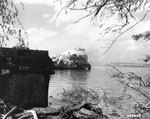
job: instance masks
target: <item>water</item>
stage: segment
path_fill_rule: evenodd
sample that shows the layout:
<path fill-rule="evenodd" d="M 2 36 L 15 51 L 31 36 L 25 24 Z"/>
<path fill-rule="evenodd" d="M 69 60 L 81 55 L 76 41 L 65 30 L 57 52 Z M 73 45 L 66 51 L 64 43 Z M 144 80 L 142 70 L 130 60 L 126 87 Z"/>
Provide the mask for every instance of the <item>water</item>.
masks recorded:
<path fill-rule="evenodd" d="M 113 97 L 120 96 L 121 96 L 119 93 L 123 94 L 122 93 L 124 88 L 114 79 L 109 77 L 111 76 L 106 72 L 111 71 L 109 70 L 113 68 L 101 66 L 92 66 L 92 70 L 90 71 L 86 71 L 68 70 L 59 70 L 55 71 L 55 75 L 52 75 L 51 78 L 49 86 L 49 96 L 58 97 L 60 96 L 56 94 L 60 94 L 63 90 L 64 89 L 68 89 L 73 87 L 74 86 L 79 84 L 81 86 L 87 88 L 91 88 L 96 90 L 98 89 L 99 90 L 104 89 L 110 92 L 110 94 L 112 94 L 112 99 L 110 95 L 110 101 L 114 99 Z M 132 101 L 125 98 L 125 99 L 123 102 L 119 103 L 113 103 L 108 106 L 104 105 L 101 103 L 100 104 L 101 109 L 102 107 L 103 113 L 107 115 L 112 113 L 112 110 L 116 110 L 117 113 L 123 117 L 129 115 L 134 111 L 133 107 L 135 103 Z M 149 72 L 150 72 L 149 68 L 144 68 L 126 67 L 118 67 L 119 70 L 123 72 L 135 72 L 136 74 L 145 78 L 145 76 L 150 80 L 150 76 Z M 137 97 L 134 99 L 143 101 L 142 97 L 131 92 L 130 92 L 132 96 Z"/>
<path fill-rule="evenodd" d="M 110 71 L 111 68 L 110 67 L 98 66 L 92 66 L 92 70 L 90 71 L 86 71 L 68 70 L 59 70 L 55 71 L 55 74 L 51 76 L 51 78 L 49 86 L 49 95 L 54 97 L 58 94 L 64 90 L 62 89 L 68 89 L 72 87 L 73 86 L 77 85 L 81 85 L 82 87 L 86 87 L 94 89 L 105 89 L 110 91 L 116 94 L 120 91 L 122 90 L 122 86 L 120 86 L 120 84 L 114 79 L 109 77 L 111 76 L 106 72 Z M 118 69 L 124 72 L 134 72 L 139 75 L 144 75 L 148 73 L 149 71 L 149 69 L 143 68 L 123 67 L 122 67 Z"/>

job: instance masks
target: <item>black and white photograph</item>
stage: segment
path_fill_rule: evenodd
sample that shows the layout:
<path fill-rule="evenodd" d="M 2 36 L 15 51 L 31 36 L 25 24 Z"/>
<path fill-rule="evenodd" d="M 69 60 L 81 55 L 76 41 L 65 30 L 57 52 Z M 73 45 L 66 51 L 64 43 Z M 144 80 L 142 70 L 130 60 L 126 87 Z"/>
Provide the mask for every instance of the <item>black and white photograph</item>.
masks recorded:
<path fill-rule="evenodd" d="M 0 0 L 0 119 L 150 119 L 150 0 Z"/>

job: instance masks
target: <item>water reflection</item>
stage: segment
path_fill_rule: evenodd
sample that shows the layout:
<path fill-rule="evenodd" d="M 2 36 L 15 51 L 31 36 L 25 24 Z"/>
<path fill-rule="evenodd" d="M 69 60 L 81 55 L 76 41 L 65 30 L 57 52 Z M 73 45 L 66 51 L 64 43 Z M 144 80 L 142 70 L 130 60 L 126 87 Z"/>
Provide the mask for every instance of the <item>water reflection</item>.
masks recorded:
<path fill-rule="evenodd" d="M 69 89 L 73 86 L 77 84 L 81 85 L 81 86 L 90 88 L 95 89 L 104 88 L 102 89 L 110 90 L 112 92 L 120 92 L 122 88 L 122 86 L 114 79 L 110 78 L 106 71 L 108 67 L 95 66 L 95 67 L 93 66 L 91 71 L 86 71 L 68 70 L 59 70 L 55 71 L 55 74 L 51 76 L 51 78 L 49 86 L 49 95 L 55 96 L 57 94 L 63 91 L 63 89 Z M 147 72 L 148 69 L 134 68 L 120 67 L 120 70 L 124 72 L 132 71 L 133 72 L 137 73 L 139 75 L 144 73 L 142 72 Z M 149 77 L 148 79 L 150 79 Z"/>
<path fill-rule="evenodd" d="M 87 71 L 82 71 L 74 70 L 70 70 L 69 79 L 71 81 L 85 82 L 87 82 L 87 80 L 89 72 Z"/>
<path fill-rule="evenodd" d="M 74 87 L 75 85 L 79 85 L 85 87 L 87 87 L 87 80 L 90 74 L 90 71 L 85 71 L 69 70 L 56 70 L 54 75 L 51 76 L 51 78 L 49 86 L 49 91 L 50 95 L 56 95 L 57 92 L 57 94 L 61 92 L 62 92 L 63 89 L 68 89 Z"/>
<path fill-rule="evenodd" d="M 77 84 L 81 85 L 79 86 L 87 87 L 87 80 L 90 74 L 90 72 L 88 71 L 82 71 L 74 70 L 70 70 L 69 79 L 70 82 L 72 86 L 73 86 Z"/>

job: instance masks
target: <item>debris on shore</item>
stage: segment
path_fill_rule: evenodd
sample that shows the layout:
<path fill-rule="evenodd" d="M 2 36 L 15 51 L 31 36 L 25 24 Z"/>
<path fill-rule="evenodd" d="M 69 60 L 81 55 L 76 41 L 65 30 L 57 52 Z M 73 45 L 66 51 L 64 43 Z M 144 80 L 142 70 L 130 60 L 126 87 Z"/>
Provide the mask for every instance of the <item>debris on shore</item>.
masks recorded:
<path fill-rule="evenodd" d="M 69 106 L 61 106 L 61 107 L 57 109 L 46 107 L 48 108 L 34 108 L 26 110 L 23 109 L 16 106 L 10 104 L 1 99 L 0 100 L 0 118 L 5 119 L 9 119 L 7 118 L 14 119 L 107 119 L 108 117 L 104 115 L 103 116 L 102 109 L 100 108 L 96 108 L 90 103 L 88 103 L 84 102 L 78 105 L 73 107 Z"/>

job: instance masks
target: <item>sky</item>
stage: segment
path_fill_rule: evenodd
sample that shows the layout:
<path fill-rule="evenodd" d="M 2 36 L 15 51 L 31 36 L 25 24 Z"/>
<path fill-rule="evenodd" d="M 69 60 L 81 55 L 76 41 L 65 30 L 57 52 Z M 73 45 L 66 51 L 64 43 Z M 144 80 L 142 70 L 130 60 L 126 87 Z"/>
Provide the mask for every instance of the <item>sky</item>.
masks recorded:
<path fill-rule="evenodd" d="M 85 48 L 89 58 L 89 62 L 129 62 L 140 63 L 139 58 L 143 58 L 145 54 L 149 53 L 150 49 L 150 42 L 146 42 L 141 40 L 137 42 L 132 39 L 132 35 L 137 33 L 141 33 L 145 31 L 149 30 L 150 26 L 150 17 L 147 16 L 145 20 L 120 37 L 110 50 L 104 55 L 106 49 L 102 47 L 106 46 L 108 42 L 116 38 L 116 35 L 112 34 L 109 34 L 104 37 L 99 36 L 101 31 L 100 28 L 94 25 L 89 18 L 83 20 L 77 23 L 73 23 L 76 21 L 85 13 L 81 12 L 73 12 L 66 14 L 62 13 L 58 16 L 56 22 L 55 20 L 56 16 L 61 9 L 63 5 L 58 2 L 54 2 L 53 0 L 13 0 L 17 6 L 19 10 L 19 18 L 27 32 L 29 37 L 29 47 L 32 49 L 48 50 L 50 57 L 58 55 L 64 52 L 72 49 L 78 47 Z M 138 13 L 139 18 L 143 16 L 143 12 Z M 112 23 L 116 21 L 111 20 Z M 22 2 L 23 6 L 19 3 Z"/>

